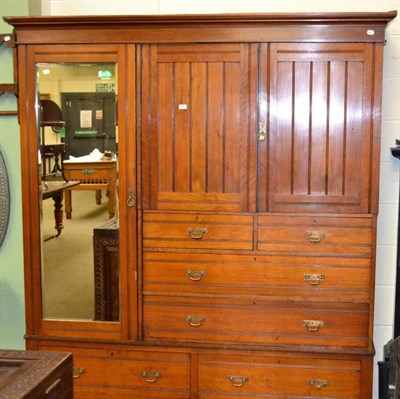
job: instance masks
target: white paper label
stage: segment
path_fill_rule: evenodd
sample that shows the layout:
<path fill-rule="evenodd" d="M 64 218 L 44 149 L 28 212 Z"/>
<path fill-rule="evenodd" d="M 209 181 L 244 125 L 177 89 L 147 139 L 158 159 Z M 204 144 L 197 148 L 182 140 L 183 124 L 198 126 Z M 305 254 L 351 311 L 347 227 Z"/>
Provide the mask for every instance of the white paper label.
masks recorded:
<path fill-rule="evenodd" d="M 182 110 L 186 110 L 187 108 L 187 104 L 179 104 L 178 107 L 178 109 Z"/>
<path fill-rule="evenodd" d="M 80 113 L 80 128 L 92 128 L 92 111 L 90 110 L 81 110 Z"/>

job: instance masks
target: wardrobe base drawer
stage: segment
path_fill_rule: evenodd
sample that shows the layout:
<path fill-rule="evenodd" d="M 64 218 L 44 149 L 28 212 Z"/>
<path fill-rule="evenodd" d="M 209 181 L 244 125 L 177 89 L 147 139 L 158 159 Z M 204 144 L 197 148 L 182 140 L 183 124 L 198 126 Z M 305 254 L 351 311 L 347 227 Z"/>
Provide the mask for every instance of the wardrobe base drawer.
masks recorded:
<path fill-rule="evenodd" d="M 340 398 L 353 399 L 360 398 L 361 384 L 360 372 L 363 364 L 358 360 L 330 360 L 319 358 L 312 359 L 312 353 L 301 357 L 276 356 L 260 357 L 204 355 L 199 357 L 199 398 L 205 399 L 252 398 L 256 397 L 281 398 L 285 397 L 318 398 Z"/>
<path fill-rule="evenodd" d="M 75 399 L 82 398 L 86 399 L 109 398 L 127 399 L 136 398 L 154 399 L 159 398 L 167 398 L 188 399 L 190 395 L 190 355 L 185 353 L 162 352 L 139 350 L 120 350 L 68 348 L 73 353 L 74 371 L 74 387 Z M 43 347 L 43 349 L 50 350 L 51 348 Z"/>

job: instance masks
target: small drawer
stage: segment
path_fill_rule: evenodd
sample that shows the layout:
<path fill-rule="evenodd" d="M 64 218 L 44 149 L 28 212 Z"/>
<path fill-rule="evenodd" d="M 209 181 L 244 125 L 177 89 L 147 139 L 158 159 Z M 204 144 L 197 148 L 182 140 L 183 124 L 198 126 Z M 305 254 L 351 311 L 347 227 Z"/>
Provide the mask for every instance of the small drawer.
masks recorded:
<path fill-rule="evenodd" d="M 115 162 L 104 161 L 104 163 L 99 162 L 93 163 L 88 163 L 64 162 L 64 174 L 68 180 L 73 180 L 85 182 L 90 183 L 107 183 L 110 179 L 115 179 L 116 167 Z"/>
<path fill-rule="evenodd" d="M 220 297 L 208 298 L 202 298 L 146 296 L 144 302 L 144 331 L 145 339 L 150 341 L 157 340 L 185 342 L 235 343 L 246 344 L 284 344 L 355 347 L 367 347 L 368 341 L 369 313 L 367 304 L 314 303 L 275 301 L 263 301 L 255 299 L 243 300 L 225 299 Z"/>
<path fill-rule="evenodd" d="M 188 399 L 190 395 L 190 355 L 181 353 L 151 352 L 131 350 L 127 351 L 119 350 L 109 350 L 75 349 L 67 348 L 73 353 L 74 365 L 73 373 L 75 398 L 95 399 L 101 397 L 113 397 L 121 399 L 136 398 L 166 398 Z"/>
<path fill-rule="evenodd" d="M 203 355 L 199 357 L 199 393 L 202 399 L 231 398 L 252 398 L 256 396 L 280 398 L 297 397 L 306 398 L 338 398 L 355 399 L 360 397 L 360 378 L 361 362 L 357 360 L 333 360 L 314 358 L 308 354 L 298 358 L 281 356 L 260 357 L 256 356 L 247 357 L 243 356 Z"/>
<path fill-rule="evenodd" d="M 149 212 L 145 212 L 143 216 L 143 245 L 144 249 L 161 248 L 198 249 L 213 249 L 222 250 L 226 249 L 249 250 L 253 249 L 253 217 L 249 215 L 226 215 L 193 214 L 179 213 L 180 214 Z"/>
<path fill-rule="evenodd" d="M 257 249 L 263 251 L 283 253 L 288 254 L 292 253 L 333 254 L 370 257 L 372 252 L 372 241 L 373 221 L 372 217 L 343 217 L 303 216 L 261 215 L 257 219 L 258 232 L 257 243 Z"/>
<path fill-rule="evenodd" d="M 296 298 L 301 297 L 308 301 L 314 299 L 326 302 L 345 302 L 369 302 L 370 295 L 371 260 L 366 258 L 322 257 L 245 255 L 191 253 L 163 252 L 145 252 L 143 258 L 143 277 L 145 294 L 176 293 L 210 294 L 277 297 Z"/>

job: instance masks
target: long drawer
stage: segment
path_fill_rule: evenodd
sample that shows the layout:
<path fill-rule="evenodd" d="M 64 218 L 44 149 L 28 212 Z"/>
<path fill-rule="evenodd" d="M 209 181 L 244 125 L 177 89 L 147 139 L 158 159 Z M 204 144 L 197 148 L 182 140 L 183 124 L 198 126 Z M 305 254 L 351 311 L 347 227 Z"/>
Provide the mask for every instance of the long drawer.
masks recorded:
<path fill-rule="evenodd" d="M 247 300 L 228 298 L 230 299 L 207 297 L 203 298 L 179 296 L 174 297 L 146 296 L 144 300 L 144 339 L 151 341 L 158 340 L 182 342 L 198 342 L 256 344 L 284 344 L 356 347 L 367 347 L 368 343 L 369 311 L 369 304 L 314 303 L 282 301 L 262 301 L 255 298 Z"/>
<path fill-rule="evenodd" d="M 357 217 L 323 216 L 316 215 L 312 216 L 280 215 L 259 215 L 257 218 L 257 249 L 261 251 L 268 251 L 276 253 L 295 254 L 301 253 L 314 254 L 328 254 L 340 256 L 359 256 L 370 257 L 372 252 L 372 243 L 373 221 L 372 217 Z"/>
<path fill-rule="evenodd" d="M 204 254 L 167 252 L 144 252 L 143 257 L 143 274 L 144 290 L 146 294 L 163 295 L 180 293 L 227 295 L 238 295 L 253 296 L 258 295 L 277 298 L 302 298 L 308 301 L 317 300 L 327 302 L 369 302 L 370 295 L 371 259 L 364 258 L 283 256 Z"/>
<path fill-rule="evenodd" d="M 313 359 L 310 353 L 305 358 L 287 357 L 232 356 L 204 355 L 199 357 L 199 399 L 226 399 L 241 398 L 248 399 L 257 397 L 280 398 L 338 398 L 355 399 L 360 397 L 361 385 L 360 376 L 361 362 L 357 360 L 342 360 Z"/>
<path fill-rule="evenodd" d="M 145 212 L 143 215 L 143 249 L 164 248 L 191 249 L 246 250 L 253 250 L 253 217 L 250 215 L 233 215 L 223 214 L 213 215 L 209 214 Z"/>
<path fill-rule="evenodd" d="M 165 399 L 169 398 L 186 399 L 190 397 L 190 355 L 183 353 L 153 352 L 149 351 L 125 350 L 85 349 L 57 348 L 57 350 L 66 350 L 73 352 L 74 370 L 74 399 L 82 399 L 114 398 L 123 399 L 141 398 L 152 399 Z M 52 350 L 48 347 L 41 347 L 45 350 Z"/>

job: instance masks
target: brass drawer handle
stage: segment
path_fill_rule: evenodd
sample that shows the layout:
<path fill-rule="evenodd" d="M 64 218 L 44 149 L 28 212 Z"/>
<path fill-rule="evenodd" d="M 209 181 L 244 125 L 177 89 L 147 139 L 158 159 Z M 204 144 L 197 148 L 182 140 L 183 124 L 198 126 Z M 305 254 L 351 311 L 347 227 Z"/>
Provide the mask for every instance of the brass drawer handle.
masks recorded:
<path fill-rule="evenodd" d="M 321 232 L 309 231 L 308 233 L 307 231 L 305 235 L 311 243 L 319 243 L 324 238 L 326 238 L 326 233 Z"/>
<path fill-rule="evenodd" d="M 193 270 L 187 269 L 186 272 L 186 276 L 190 278 L 190 280 L 195 281 L 199 281 L 204 277 L 206 276 L 206 272 L 201 270 Z"/>
<path fill-rule="evenodd" d="M 160 377 L 161 379 L 161 373 L 157 371 L 143 371 L 142 370 L 141 375 L 145 380 L 145 381 L 149 383 L 153 383 L 157 381 Z"/>
<path fill-rule="evenodd" d="M 194 315 L 187 315 L 186 317 L 186 321 L 188 322 L 190 326 L 195 327 L 200 327 L 205 320 L 205 316 L 199 315 L 198 316 Z"/>
<path fill-rule="evenodd" d="M 242 387 L 245 383 L 249 381 L 249 378 L 246 376 L 229 376 L 229 379 L 234 387 Z"/>
<path fill-rule="evenodd" d="M 324 322 L 321 320 L 303 320 L 303 325 L 308 331 L 313 332 L 317 331 L 324 326 Z"/>
<path fill-rule="evenodd" d="M 314 380 L 309 380 L 309 385 L 313 386 L 314 387 L 319 389 L 325 387 L 329 386 L 329 382 L 328 380 L 320 379 L 316 379 Z"/>
<path fill-rule="evenodd" d="M 304 280 L 310 285 L 318 285 L 322 282 L 324 281 L 325 277 L 323 274 L 304 274 Z"/>
<path fill-rule="evenodd" d="M 85 375 L 86 370 L 85 368 L 73 368 L 73 378 L 80 378 L 84 373 Z"/>
<path fill-rule="evenodd" d="M 187 231 L 191 238 L 196 239 L 200 239 L 209 231 L 205 228 L 188 228 Z"/>
<path fill-rule="evenodd" d="M 96 173 L 96 169 L 83 169 L 80 171 L 84 174 L 94 174 Z"/>

